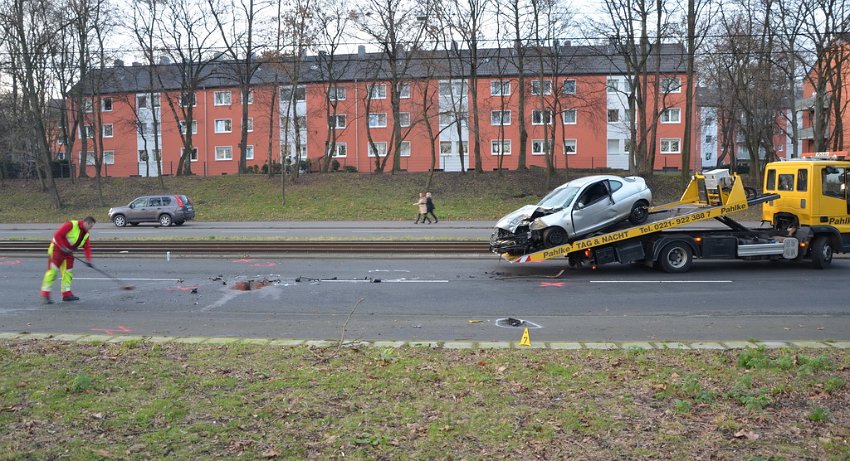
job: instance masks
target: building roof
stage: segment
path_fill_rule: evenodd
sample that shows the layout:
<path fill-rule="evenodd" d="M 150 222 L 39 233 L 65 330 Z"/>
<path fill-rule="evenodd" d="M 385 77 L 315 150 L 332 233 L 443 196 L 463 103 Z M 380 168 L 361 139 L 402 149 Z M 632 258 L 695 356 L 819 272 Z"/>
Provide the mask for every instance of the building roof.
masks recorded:
<path fill-rule="evenodd" d="M 614 52 L 610 46 L 560 46 L 554 47 L 516 48 L 491 48 L 478 50 L 478 75 L 485 78 L 494 77 L 510 78 L 519 75 L 518 66 L 520 55 L 524 55 L 523 66 L 526 76 L 545 75 L 573 76 L 594 75 L 625 75 L 627 67 L 624 58 Z M 252 85 L 262 85 L 277 82 L 284 85 L 293 81 L 302 84 L 325 82 L 382 81 L 390 80 L 390 67 L 384 53 L 365 53 L 362 46 L 358 53 L 338 55 L 325 54 L 258 60 L 259 66 L 252 79 Z M 148 91 L 179 90 L 185 65 L 166 63 L 150 66 L 137 63 L 128 66 L 117 60 L 114 67 L 93 70 L 86 82 L 88 94 L 92 94 L 91 88 L 100 88 L 99 94 L 111 94 Z M 469 75 L 470 50 L 434 51 L 415 50 L 401 53 L 397 61 L 396 70 L 404 80 L 462 78 Z M 238 62 L 216 59 L 196 65 L 194 69 L 186 69 L 197 75 L 197 88 L 238 87 Z M 660 53 L 660 72 L 668 74 L 685 72 L 684 47 L 680 44 L 663 44 Z M 657 61 L 654 54 L 648 64 L 648 69 L 654 69 Z M 74 90 L 82 88 L 79 82 Z M 296 73 L 299 79 L 291 78 Z"/>

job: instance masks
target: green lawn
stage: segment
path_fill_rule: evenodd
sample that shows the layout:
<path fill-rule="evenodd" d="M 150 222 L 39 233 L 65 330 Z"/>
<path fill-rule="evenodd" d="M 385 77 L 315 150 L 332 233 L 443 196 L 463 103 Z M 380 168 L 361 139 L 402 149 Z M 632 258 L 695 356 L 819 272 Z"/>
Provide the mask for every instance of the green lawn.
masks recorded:
<path fill-rule="evenodd" d="M 195 204 L 198 221 L 301 221 L 324 220 L 412 220 L 417 212 L 414 203 L 427 183 L 427 174 L 390 174 L 376 175 L 343 173 L 313 174 L 304 175 L 295 182 L 286 181 L 284 204 L 280 177 L 270 178 L 260 175 L 201 177 L 164 177 L 165 191 L 156 178 L 106 178 L 102 180 L 102 199 L 98 196 L 95 179 L 57 180 L 64 207 L 60 210 L 52 209 L 50 199 L 35 180 L 0 180 L 0 222 L 56 222 L 92 214 L 100 222 L 106 222 L 108 207 L 128 204 L 135 196 L 160 192 L 181 193 L 189 196 Z M 549 180 L 544 171 L 537 169 L 524 172 L 435 173 L 431 189 L 440 219 L 451 220 L 495 220 L 522 205 L 536 202 L 553 187 L 584 173 L 558 176 Z M 682 192 L 678 175 L 657 174 L 650 178 L 656 205 L 678 199 Z M 758 219 L 758 210 L 749 210 L 738 217 L 745 220 Z"/>
<path fill-rule="evenodd" d="M 427 348 L 328 348 L 162 344 L 135 341 L 122 344 L 75 344 L 52 341 L 0 341 L 0 459 L 318 459 L 393 460 L 499 459 L 594 460 L 623 459 L 753 460 L 850 459 L 850 356 L 840 349 L 803 349 L 715 351 L 653 350 L 431 350 Z"/>

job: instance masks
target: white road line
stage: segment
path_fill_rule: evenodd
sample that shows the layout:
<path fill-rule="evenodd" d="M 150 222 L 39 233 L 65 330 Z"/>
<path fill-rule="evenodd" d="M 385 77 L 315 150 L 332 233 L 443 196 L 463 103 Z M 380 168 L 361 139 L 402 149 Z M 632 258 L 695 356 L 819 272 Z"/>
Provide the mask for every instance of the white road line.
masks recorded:
<path fill-rule="evenodd" d="M 380 283 L 448 283 L 448 280 L 417 280 L 395 279 L 380 279 Z M 350 280 L 340 279 L 320 279 L 319 282 L 326 282 L 349 283 L 376 283 L 371 280 L 365 279 L 354 279 Z"/>
<path fill-rule="evenodd" d="M 730 280 L 691 280 L 693 281 L 685 280 L 645 280 L 647 281 L 639 280 L 591 280 L 590 283 L 734 283 Z"/>
<path fill-rule="evenodd" d="M 164 281 L 175 282 L 181 279 L 173 278 L 120 278 L 120 280 L 125 281 Z M 74 280 L 110 280 L 109 278 L 99 277 L 74 277 Z"/>

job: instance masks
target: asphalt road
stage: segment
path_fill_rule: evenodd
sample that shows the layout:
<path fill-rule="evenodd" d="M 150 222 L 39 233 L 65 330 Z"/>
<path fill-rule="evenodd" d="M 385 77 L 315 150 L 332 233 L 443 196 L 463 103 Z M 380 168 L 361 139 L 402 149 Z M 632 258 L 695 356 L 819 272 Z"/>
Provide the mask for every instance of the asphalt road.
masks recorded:
<path fill-rule="evenodd" d="M 74 290 L 83 300 L 75 303 L 39 304 L 38 291 L 45 258 L 0 257 L 0 332 L 99 333 L 177 336 L 225 336 L 310 339 L 519 341 L 523 326 L 529 326 L 533 341 L 760 340 L 850 340 L 850 312 L 847 282 L 850 260 L 835 260 L 831 268 L 821 271 L 790 263 L 731 261 L 697 261 L 692 272 L 680 275 L 665 274 L 641 266 L 609 265 L 599 269 L 563 270 L 562 261 L 520 266 L 507 264 L 492 256 L 461 258 L 373 258 L 190 259 L 162 258 L 99 258 L 97 266 L 135 286 L 133 291 L 122 291 L 119 284 L 83 266 L 78 267 Z M 528 322 L 520 327 L 499 326 L 499 319 L 516 318 Z M 252 290 L 239 285 L 253 282 Z"/>

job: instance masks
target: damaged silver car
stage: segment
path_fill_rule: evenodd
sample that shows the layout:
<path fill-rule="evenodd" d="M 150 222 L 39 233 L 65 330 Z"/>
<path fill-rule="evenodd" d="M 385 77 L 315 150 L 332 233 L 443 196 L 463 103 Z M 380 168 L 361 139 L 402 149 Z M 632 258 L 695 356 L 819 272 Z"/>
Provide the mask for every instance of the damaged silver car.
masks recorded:
<path fill-rule="evenodd" d="M 623 177 L 611 175 L 594 175 L 573 180 L 560 186 L 549 193 L 537 205 L 527 205 L 505 216 L 498 221 L 490 240 L 491 250 L 498 253 L 525 254 L 561 245 L 604 229 L 627 219 L 635 226 L 644 223 L 648 217 L 652 195 L 643 178 L 635 176 Z"/>

